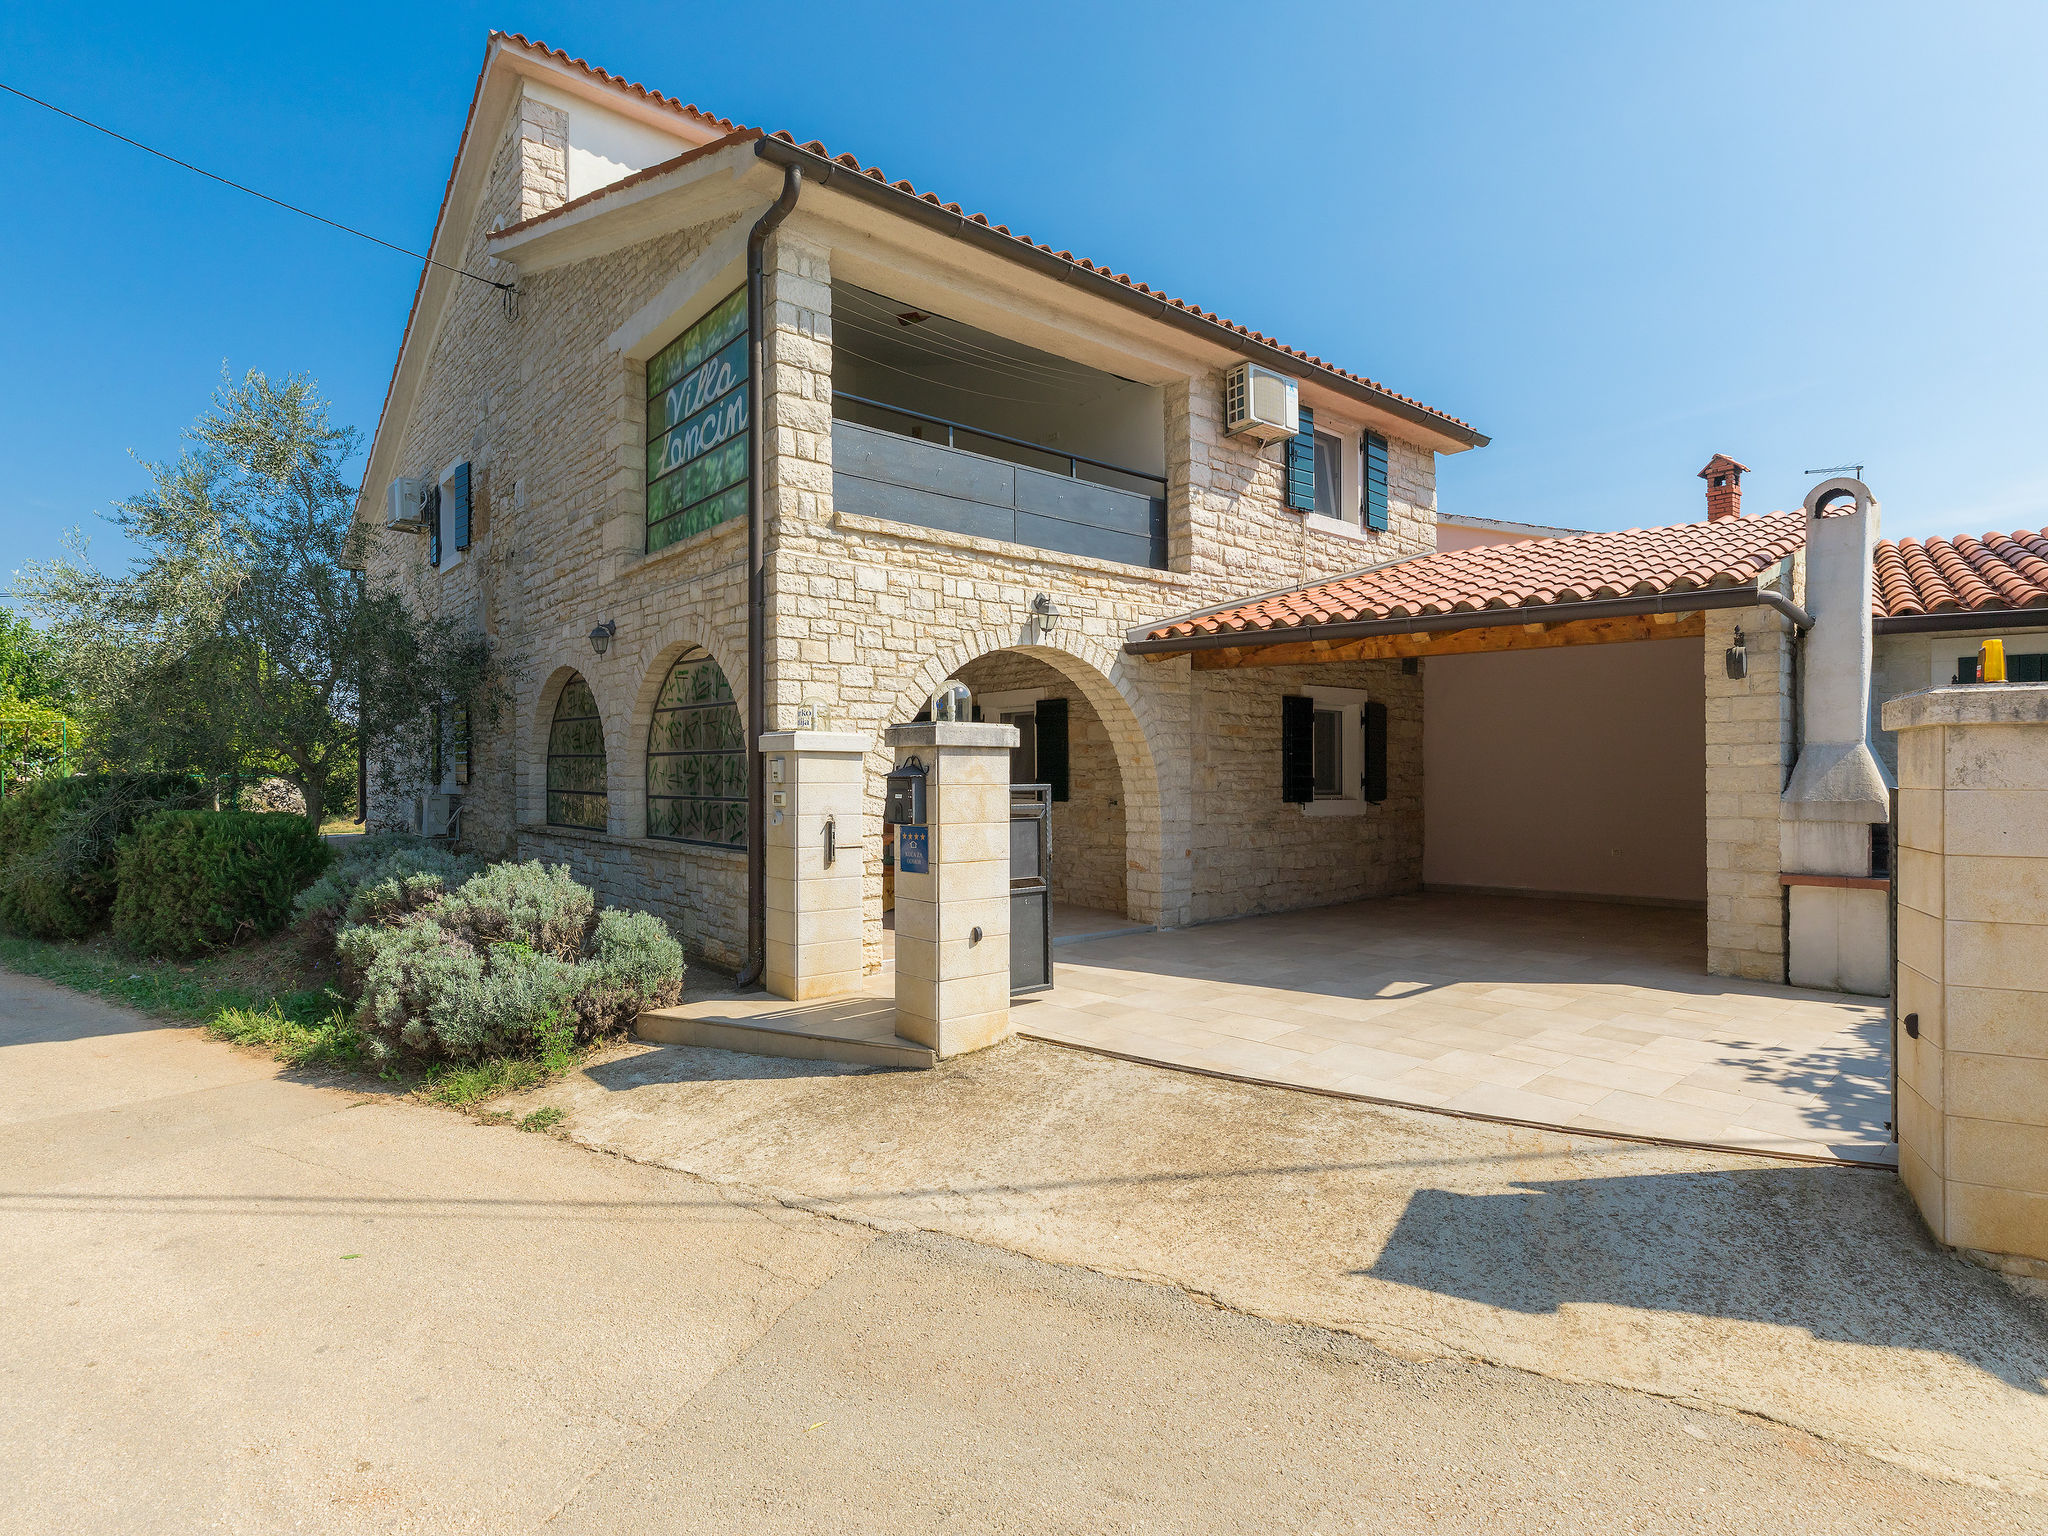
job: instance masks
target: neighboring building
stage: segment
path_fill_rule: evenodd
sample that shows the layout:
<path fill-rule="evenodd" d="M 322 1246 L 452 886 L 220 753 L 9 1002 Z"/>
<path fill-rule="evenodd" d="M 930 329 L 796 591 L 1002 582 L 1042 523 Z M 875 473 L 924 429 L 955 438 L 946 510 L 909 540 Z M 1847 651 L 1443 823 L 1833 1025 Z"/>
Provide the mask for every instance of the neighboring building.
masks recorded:
<path fill-rule="evenodd" d="M 851 732 L 866 743 L 866 815 L 835 844 L 865 870 L 861 909 L 836 916 L 839 975 L 881 965 L 891 852 L 880 814 L 888 726 L 915 718 L 948 678 L 966 682 L 983 717 L 1020 727 L 1013 776 L 1054 784 L 1053 886 L 1059 901 L 1165 927 L 1448 885 L 1698 905 L 1709 970 L 1778 980 L 1786 974 L 1781 796 L 1799 753 L 1793 718 L 1809 523 L 1833 510 L 1741 516 L 1738 464 L 1709 464 L 1708 522 L 1606 534 L 1437 516 L 1436 458 L 1487 442 L 1457 418 L 812 145 L 737 126 L 514 35 L 492 36 L 414 307 L 363 482 L 372 581 L 482 629 L 510 667 L 513 709 L 415 797 L 371 806 L 372 821 L 440 827 L 459 803 L 461 840 L 487 853 L 568 861 L 610 901 L 660 912 L 699 954 L 734 965 L 747 951 L 750 818 L 772 816 L 769 792 L 749 793 L 751 729 Z M 756 496 L 762 545 L 757 697 L 749 689 L 749 525 Z M 1290 383 L 1300 410 L 1293 435 L 1257 422 Z M 1880 676 L 1912 666 L 1885 635 Z"/>

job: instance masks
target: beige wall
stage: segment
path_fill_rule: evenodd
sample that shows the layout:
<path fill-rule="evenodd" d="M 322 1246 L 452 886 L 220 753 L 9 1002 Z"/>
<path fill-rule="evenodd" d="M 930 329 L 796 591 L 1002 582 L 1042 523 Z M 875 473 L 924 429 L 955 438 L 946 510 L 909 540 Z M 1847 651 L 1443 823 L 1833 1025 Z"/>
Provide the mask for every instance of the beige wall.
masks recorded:
<path fill-rule="evenodd" d="M 1429 658 L 1424 667 L 1424 879 L 1431 885 L 1499 888 L 1705 903 L 1704 718 L 1698 639 Z"/>
<path fill-rule="evenodd" d="M 1939 1241 L 1982 1254 L 2048 1262 L 2048 685 L 1991 685 L 1926 691 L 1891 702 L 1884 715 L 1899 737 L 1897 989 L 1900 1174 Z"/>
<path fill-rule="evenodd" d="M 1421 678 L 1402 675 L 1398 661 L 1192 672 L 1192 920 L 1197 922 L 1416 891 L 1422 865 L 1423 717 Z M 1388 798 L 1379 804 L 1318 802 L 1314 808 L 1281 800 L 1280 699 L 1318 687 L 1357 690 L 1388 706 Z"/>

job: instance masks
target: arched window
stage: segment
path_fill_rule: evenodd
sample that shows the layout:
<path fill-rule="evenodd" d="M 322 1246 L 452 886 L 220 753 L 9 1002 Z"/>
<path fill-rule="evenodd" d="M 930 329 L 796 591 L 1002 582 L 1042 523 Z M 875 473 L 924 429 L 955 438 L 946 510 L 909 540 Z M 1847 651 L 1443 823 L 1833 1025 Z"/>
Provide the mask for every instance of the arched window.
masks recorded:
<path fill-rule="evenodd" d="M 604 831 L 608 821 L 607 767 L 601 718 L 592 691 L 580 674 L 574 674 L 564 686 L 555 709 L 548 745 L 546 789 L 546 819 L 548 824 Z"/>
<path fill-rule="evenodd" d="M 737 848 L 746 846 L 748 791 L 744 729 L 728 681 L 716 662 L 698 648 L 679 658 L 664 681 L 650 723 L 647 762 L 648 833 L 650 837 Z"/>

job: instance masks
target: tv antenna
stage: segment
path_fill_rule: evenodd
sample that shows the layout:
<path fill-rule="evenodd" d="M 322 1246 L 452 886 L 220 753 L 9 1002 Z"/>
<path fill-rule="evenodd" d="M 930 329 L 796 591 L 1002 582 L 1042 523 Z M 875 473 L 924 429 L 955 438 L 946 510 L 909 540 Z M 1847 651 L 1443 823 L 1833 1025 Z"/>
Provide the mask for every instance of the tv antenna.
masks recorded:
<path fill-rule="evenodd" d="M 1810 476 L 1833 475 L 1851 471 L 1857 479 L 1862 480 L 1865 466 L 1859 463 L 1841 465 L 1823 468 L 1808 469 L 1802 472 Z"/>

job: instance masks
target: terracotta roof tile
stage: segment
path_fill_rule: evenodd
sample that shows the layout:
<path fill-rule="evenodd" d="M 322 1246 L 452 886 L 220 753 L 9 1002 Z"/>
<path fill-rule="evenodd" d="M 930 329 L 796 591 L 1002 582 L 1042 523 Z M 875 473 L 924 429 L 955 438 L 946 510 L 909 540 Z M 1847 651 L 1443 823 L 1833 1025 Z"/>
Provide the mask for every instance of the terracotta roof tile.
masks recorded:
<path fill-rule="evenodd" d="M 1262 599 L 1227 611 L 1169 623 L 1147 632 L 1146 640 L 1166 640 L 1204 634 L 1247 633 L 1325 624 L 1404 619 L 1745 585 L 1803 545 L 1803 513 L 1774 512 L 1768 515 L 1496 545 L 1427 554 L 1354 576 Z"/>
<path fill-rule="evenodd" d="M 1173 298 L 1108 267 L 1020 235 L 980 214 L 966 215 L 959 203 L 943 202 L 935 193 L 921 192 L 907 180 L 891 180 L 883 172 L 846 153 L 834 156 L 824 144 L 814 139 L 798 146 L 837 164 L 991 228 L 1037 250 L 1099 274 L 1136 291 L 1142 292 L 1308 363 L 1365 386 L 1469 432 L 1470 424 L 1364 376 L 1194 305 Z M 729 134 L 745 131 L 742 126 L 620 77 L 544 43 L 515 33 L 498 33 L 493 36 L 533 54 L 582 70 L 596 79 L 631 92 L 644 99 L 694 117 Z M 788 131 L 777 131 L 771 136 L 793 144 L 797 142 Z M 578 202 L 586 202 L 614 188 L 607 188 Z"/>
<path fill-rule="evenodd" d="M 1165 624 L 1146 632 L 1147 641 L 1235 633 L 1250 635 L 1299 627 L 1510 610 L 1521 607 L 1664 594 L 1745 584 L 1804 544 L 1803 513 L 1775 512 L 1767 515 L 1486 546 L 1426 554 L 1354 576 L 1263 598 L 1220 612 Z M 1885 540 L 1875 546 L 1872 616 L 1897 617 L 1945 612 L 2000 612 L 2048 607 L 2048 529 L 1949 538 Z"/>
<path fill-rule="evenodd" d="M 2048 607 L 2048 530 L 2007 533 L 1989 532 L 1980 537 L 1880 540 L 1875 551 L 1873 615 L 1899 617 L 1948 612 L 1999 611 Z"/>

